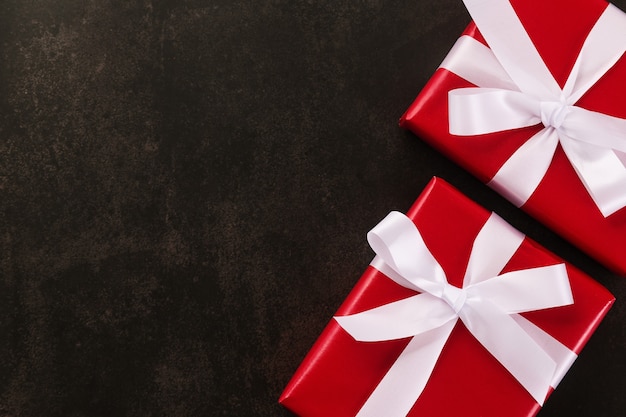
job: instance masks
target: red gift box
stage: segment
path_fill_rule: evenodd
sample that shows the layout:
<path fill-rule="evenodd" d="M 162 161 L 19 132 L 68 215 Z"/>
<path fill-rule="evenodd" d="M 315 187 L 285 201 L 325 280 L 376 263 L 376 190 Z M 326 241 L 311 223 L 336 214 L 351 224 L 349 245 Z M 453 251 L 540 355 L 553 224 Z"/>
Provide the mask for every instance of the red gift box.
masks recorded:
<path fill-rule="evenodd" d="M 517 203 L 525 211 L 615 271 L 626 275 L 626 257 L 622 256 L 626 248 L 626 208 L 603 215 L 582 182 L 560 143 L 549 162 L 546 173 L 528 199 Z M 485 183 L 489 183 L 508 160 L 533 136 L 545 127 L 540 124 L 471 136 L 461 136 L 450 133 L 449 91 L 476 86 L 448 69 L 439 68 L 401 119 L 401 126 L 408 129 L 466 169 Z M 510 0 L 512 6 L 537 51 L 557 83 L 563 89 L 584 43 L 598 20 L 607 9 L 608 4 L 603 0 L 554 0 L 541 2 L 526 0 Z M 626 59 L 622 56 L 575 104 L 579 107 L 622 119 L 626 119 L 626 107 L 623 103 L 626 92 Z M 473 21 L 463 34 L 488 45 Z M 469 59 L 460 56 L 453 50 L 446 60 Z M 620 199 L 626 196 L 626 189 L 618 187 L 616 191 Z M 506 189 L 495 189 L 511 200 Z M 616 40 L 623 43 L 623 35 L 615 35 Z M 624 163 L 624 154 L 614 153 Z M 480 59 L 474 57 L 476 66 L 481 67 Z M 617 14 L 624 15 L 611 6 Z M 625 129 L 618 129 L 623 136 Z M 524 179 L 525 172 L 518 177 Z"/>
<path fill-rule="evenodd" d="M 283 392 L 280 403 L 301 417 L 354 417 L 409 343 L 408 339 L 368 343 L 357 341 L 341 327 L 336 320 L 331 320 L 308 354 Z M 445 344 L 423 391 L 414 403 L 408 416 L 447 417 L 453 415 L 480 415 L 484 417 L 508 416 L 513 417 L 534 416 L 541 407 L 520 384 L 477 340 L 461 322 L 457 322 Z M 443 269 L 450 284 L 461 288 L 474 240 L 490 217 L 490 213 L 467 198 L 443 180 L 434 178 L 407 214 L 419 231 L 430 252 Z M 579 353 L 613 303 L 614 297 L 595 281 L 571 265 L 565 264 L 574 304 L 520 314 L 575 353 Z M 414 296 L 417 292 L 399 285 L 370 265 L 335 315 L 348 316 Z M 564 262 L 528 238 L 524 238 L 502 272 L 517 271 L 560 264 Z M 390 407 L 398 400 L 390 397 Z"/>

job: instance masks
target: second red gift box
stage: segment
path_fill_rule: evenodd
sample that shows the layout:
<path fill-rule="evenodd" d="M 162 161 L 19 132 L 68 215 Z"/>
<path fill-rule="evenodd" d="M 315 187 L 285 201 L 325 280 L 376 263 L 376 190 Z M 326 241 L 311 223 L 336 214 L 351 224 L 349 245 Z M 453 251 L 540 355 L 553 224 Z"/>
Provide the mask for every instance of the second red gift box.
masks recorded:
<path fill-rule="evenodd" d="M 405 216 L 394 211 L 367 235 L 377 255 L 303 361 L 281 396 L 280 402 L 300 417 L 379 417 L 477 415 L 485 417 L 527 417 L 536 415 L 543 402 L 567 371 L 614 301 L 614 297 L 594 280 L 549 252 L 511 227 L 500 218 L 472 202 L 444 181 L 435 177 Z"/>

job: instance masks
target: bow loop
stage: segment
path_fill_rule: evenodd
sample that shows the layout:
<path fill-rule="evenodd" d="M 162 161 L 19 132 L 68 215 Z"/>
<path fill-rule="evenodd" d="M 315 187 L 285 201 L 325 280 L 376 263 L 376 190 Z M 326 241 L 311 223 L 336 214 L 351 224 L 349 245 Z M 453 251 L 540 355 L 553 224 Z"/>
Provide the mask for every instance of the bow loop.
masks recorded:
<path fill-rule="evenodd" d="M 367 238 L 370 245 L 380 258 L 395 271 L 422 291 L 431 292 L 437 292 L 441 284 L 447 282 L 445 273 L 426 246 L 421 235 L 410 219 L 398 212 L 393 212 L 388 214 L 386 218 L 382 221 L 367 234 Z"/>
<path fill-rule="evenodd" d="M 464 136 L 477 135 L 536 125 L 540 122 L 540 102 L 529 95 L 520 92 L 496 88 L 462 88 L 450 91 L 448 95 L 449 105 L 449 129 L 451 134 Z"/>

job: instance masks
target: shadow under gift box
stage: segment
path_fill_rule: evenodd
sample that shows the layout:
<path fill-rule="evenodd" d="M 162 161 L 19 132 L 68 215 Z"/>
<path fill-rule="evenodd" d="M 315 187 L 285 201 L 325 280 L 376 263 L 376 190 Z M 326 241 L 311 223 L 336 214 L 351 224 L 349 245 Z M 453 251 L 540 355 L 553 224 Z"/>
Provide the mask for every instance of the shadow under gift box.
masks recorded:
<path fill-rule="evenodd" d="M 279 400 L 282 405 L 301 417 L 354 417 L 407 345 L 410 339 L 378 342 L 357 342 L 334 320 L 330 321 L 288 384 Z M 520 384 L 469 332 L 459 320 L 447 341 L 425 388 L 408 415 L 413 416 L 446 417 L 458 415 L 479 415 L 483 417 L 533 417 L 541 407 Z M 407 214 L 419 230 L 429 250 L 444 270 L 450 284 L 460 288 L 475 238 L 490 216 L 490 212 L 479 206 L 441 179 L 434 177 Z M 614 298 L 607 290 L 581 271 L 566 263 L 574 301 L 571 305 L 521 314 L 575 353 L 579 353 L 614 302 Z M 350 315 L 413 296 L 415 292 L 399 285 L 370 265 L 337 312 L 336 316 Z M 558 264 L 564 261 L 526 237 L 504 268 L 505 272 Z"/>
<path fill-rule="evenodd" d="M 622 208 L 613 214 L 604 217 L 588 193 L 559 144 L 546 174 L 531 196 L 521 207 L 525 211 L 616 272 L 626 276 L 626 209 Z M 486 183 L 492 180 L 500 168 L 522 145 L 544 127 L 540 125 L 472 136 L 456 136 L 449 133 L 448 91 L 475 86 L 445 68 L 439 68 L 400 120 L 400 125 L 409 130 Z M 511 0 L 512 6 L 542 59 L 556 81 L 563 87 L 585 40 L 595 23 L 608 5 L 604 0 L 553 0 L 547 1 Z M 576 106 L 620 118 L 626 118 L 626 59 L 624 56 L 577 101 Z M 487 44 L 472 21 L 463 34 Z"/>

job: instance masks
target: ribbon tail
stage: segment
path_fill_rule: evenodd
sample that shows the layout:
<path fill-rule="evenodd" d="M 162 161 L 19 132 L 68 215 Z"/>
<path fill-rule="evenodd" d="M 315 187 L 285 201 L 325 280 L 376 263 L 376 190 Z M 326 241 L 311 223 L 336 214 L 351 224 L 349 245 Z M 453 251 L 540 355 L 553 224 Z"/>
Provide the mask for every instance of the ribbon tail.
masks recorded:
<path fill-rule="evenodd" d="M 552 380 L 557 368 L 555 361 L 508 315 L 500 310 L 488 301 L 477 299 L 467 301 L 466 307 L 460 313 L 461 320 L 476 338 L 517 380 L 535 400 L 538 404 L 543 405 L 551 386 Z"/>
<path fill-rule="evenodd" d="M 358 313 L 346 316 L 335 316 L 334 318 L 342 328 L 348 332 L 355 340 L 363 342 L 371 342 L 400 339 L 422 334 L 443 325 L 457 317 L 443 300 L 427 293 L 423 293 Z"/>
<path fill-rule="evenodd" d="M 553 128 L 545 128 L 536 134 L 522 145 L 505 163 L 487 185 L 502 195 L 518 207 L 522 206 L 531 196 L 545 175 L 550 165 L 559 140 L 557 133 Z"/>
<path fill-rule="evenodd" d="M 561 141 L 563 149 L 588 192 L 605 218 L 626 206 L 626 168 L 612 149 L 600 147 L 579 141 L 562 135 Z"/>
<path fill-rule="evenodd" d="M 443 348 L 455 325 L 456 320 L 452 320 L 444 325 L 422 334 L 413 338 L 369 397 L 358 413 L 356 417 L 405 417 L 409 412 L 423 391 L 431 375 Z"/>

